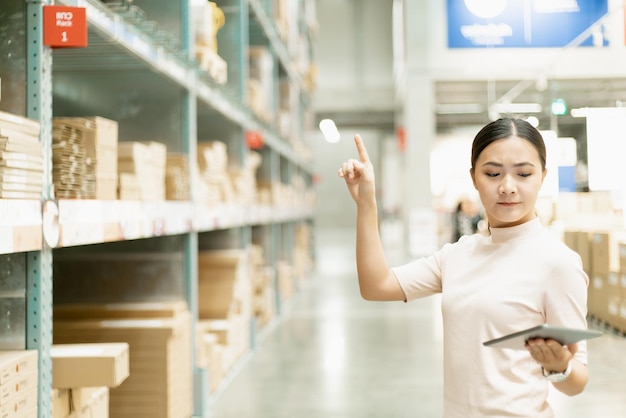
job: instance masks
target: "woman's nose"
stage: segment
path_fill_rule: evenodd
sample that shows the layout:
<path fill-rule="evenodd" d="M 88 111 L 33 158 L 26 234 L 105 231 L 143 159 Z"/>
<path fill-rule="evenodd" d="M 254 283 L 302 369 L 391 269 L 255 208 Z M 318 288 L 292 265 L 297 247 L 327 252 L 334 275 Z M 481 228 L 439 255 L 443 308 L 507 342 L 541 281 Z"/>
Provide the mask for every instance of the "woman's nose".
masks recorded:
<path fill-rule="evenodd" d="M 513 179 L 508 175 L 503 176 L 503 177 L 499 187 L 499 192 L 502 194 L 508 194 L 515 193 L 516 191 L 515 183 Z"/>

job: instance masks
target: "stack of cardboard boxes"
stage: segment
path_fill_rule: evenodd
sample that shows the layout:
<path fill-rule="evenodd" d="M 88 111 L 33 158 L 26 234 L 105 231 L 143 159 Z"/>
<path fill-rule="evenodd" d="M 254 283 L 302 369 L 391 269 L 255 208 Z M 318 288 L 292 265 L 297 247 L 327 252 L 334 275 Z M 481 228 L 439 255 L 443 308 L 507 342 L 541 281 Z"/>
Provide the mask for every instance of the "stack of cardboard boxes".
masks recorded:
<path fill-rule="evenodd" d="M 43 160 L 42 147 L 39 140 L 40 126 L 39 122 L 21 117 L 8 113 L 0 112 L 0 198 L 41 199 L 43 180 Z"/>
<path fill-rule="evenodd" d="M 566 228 L 563 235 L 564 242 L 580 255 L 584 269 L 589 277 L 588 298 L 588 313 L 591 317 L 626 334 L 626 233 L 620 226 L 619 216 L 611 207 L 606 193 L 578 193 L 580 194 L 564 195 L 562 200 L 567 201 L 567 208 L 574 208 L 569 218 L 563 216 L 566 209 L 562 202 L 559 210 L 562 218 L 567 219 Z"/>
<path fill-rule="evenodd" d="M 191 334 L 191 315 L 184 302 L 165 302 L 161 303 L 139 303 L 54 306 L 54 344 L 61 344 L 126 342 L 129 347 L 129 376 L 122 384 L 110 391 L 110 415 L 119 418 L 190 418 L 193 413 L 193 390 Z"/>
<path fill-rule="evenodd" d="M 35 350 L 17 350 L 15 351 L 0 351 L 0 417 L 5 418 L 38 418 L 38 352 Z"/>
<path fill-rule="evenodd" d="M 53 119 L 53 180 L 57 197 L 66 198 L 112 200 L 117 199 L 117 162 L 118 122 L 100 117 L 58 117 Z"/>
<path fill-rule="evenodd" d="M 53 371 L 53 418 L 109 418 L 109 389 L 117 387 L 129 377 L 129 348 L 127 343 L 105 343 L 103 344 L 71 344 L 53 345 L 51 352 Z"/>
<path fill-rule="evenodd" d="M 201 251 L 198 256 L 199 260 L 198 310 L 199 319 L 196 330 L 198 345 L 198 358 L 202 359 L 208 369 L 210 378 L 210 390 L 214 391 L 218 387 L 237 361 L 250 349 L 251 293 L 249 259 L 246 250 L 233 249 L 231 250 L 215 250 Z"/>
<path fill-rule="evenodd" d="M 73 118 L 53 118 L 53 143 L 52 147 L 53 157 L 53 180 L 56 197 L 61 198 L 91 199 L 95 198 L 95 169 L 91 161 L 87 157 L 87 137 L 91 128 L 86 120 Z"/>

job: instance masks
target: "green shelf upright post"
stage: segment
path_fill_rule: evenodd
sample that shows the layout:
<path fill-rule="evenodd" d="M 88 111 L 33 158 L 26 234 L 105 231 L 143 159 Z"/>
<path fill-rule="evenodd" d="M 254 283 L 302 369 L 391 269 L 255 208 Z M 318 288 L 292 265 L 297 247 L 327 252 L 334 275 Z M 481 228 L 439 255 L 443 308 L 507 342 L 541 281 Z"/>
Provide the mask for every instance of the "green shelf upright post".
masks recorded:
<path fill-rule="evenodd" d="M 39 354 L 38 367 L 38 418 L 49 418 L 52 414 L 52 367 L 50 353 L 53 339 L 52 332 L 52 249 L 45 245 L 41 251 L 27 253 L 26 296 L 26 349 L 37 349 Z M 26 1 L 27 74 L 27 88 L 26 113 L 27 117 L 40 121 L 41 125 L 40 139 L 44 153 L 44 184 L 42 200 L 53 199 L 52 189 L 52 50 L 43 45 L 43 6 L 50 3 L 46 1 Z"/>

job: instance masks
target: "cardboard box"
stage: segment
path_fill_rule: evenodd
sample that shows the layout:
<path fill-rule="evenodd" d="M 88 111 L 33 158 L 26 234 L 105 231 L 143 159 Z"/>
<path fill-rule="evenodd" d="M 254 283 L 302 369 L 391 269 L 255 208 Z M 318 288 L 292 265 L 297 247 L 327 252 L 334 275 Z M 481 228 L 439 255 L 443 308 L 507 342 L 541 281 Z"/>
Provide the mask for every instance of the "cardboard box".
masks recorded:
<path fill-rule="evenodd" d="M 70 389 L 52 389 L 52 418 L 66 418 L 72 412 L 70 402 Z"/>
<path fill-rule="evenodd" d="M 187 311 L 175 313 L 172 318 L 86 320 L 60 320 L 55 317 L 54 330 L 55 343 L 86 341 L 100 342 L 109 341 L 127 341 L 130 348 L 130 374 L 123 384 L 111 390 L 109 406 L 111 415 L 117 418 L 167 418 L 190 417 L 193 413 L 193 381 L 191 357 L 191 314 Z"/>
<path fill-rule="evenodd" d="M 615 271 L 619 270 L 619 262 L 618 241 L 615 233 L 608 231 L 596 231 L 592 233 L 591 248 L 591 262 L 594 273 L 606 273 L 610 271 Z"/>
<path fill-rule="evenodd" d="M 80 304 L 58 305 L 54 305 L 54 316 L 55 320 L 62 319 L 107 319 L 156 318 L 174 318 L 179 314 L 188 311 L 187 304 L 185 301 L 174 301 L 170 302 L 115 303 L 107 304 Z"/>
<path fill-rule="evenodd" d="M 92 388 L 79 388 L 71 390 L 71 394 L 70 409 L 76 414 L 77 418 L 109 418 L 109 387 L 94 387 Z"/>
<path fill-rule="evenodd" d="M 84 117 L 93 124 L 93 136 L 89 138 L 90 141 L 96 149 L 101 148 L 111 148 L 116 149 L 118 144 L 118 136 L 119 126 L 118 122 L 98 116 L 91 117 Z"/>
<path fill-rule="evenodd" d="M 608 298 L 608 280 L 607 275 L 598 273 L 591 275 L 588 290 L 588 313 L 598 319 L 604 321 L 606 321 L 608 317 L 608 311 L 606 302 Z"/>
<path fill-rule="evenodd" d="M 51 353 L 53 372 L 53 388 L 72 388 L 102 386 L 111 387 L 117 387 L 129 377 L 129 345 L 125 343 L 92 343 L 90 344 L 58 344 L 52 346 Z"/>
<path fill-rule="evenodd" d="M 623 300 L 626 300 L 626 273 L 622 272 L 618 272 L 618 283 L 619 281 L 618 288 L 618 293 Z"/>
<path fill-rule="evenodd" d="M 588 275 L 591 274 L 593 267 L 592 261 L 591 238 L 591 233 L 588 231 L 577 231 L 575 239 L 576 241 L 575 246 L 577 251 L 581 258 L 583 266 L 583 269 Z"/>
<path fill-rule="evenodd" d="M 621 298 L 619 309 L 618 313 L 615 318 L 616 324 L 615 322 L 615 327 L 619 330 L 624 333 L 626 333 L 626 298 Z"/>
<path fill-rule="evenodd" d="M 565 230 L 563 233 L 563 241 L 568 247 L 577 252 L 578 251 L 576 243 L 576 236 L 578 231 L 570 230 Z"/>
<path fill-rule="evenodd" d="M 620 272 L 626 273 L 626 241 L 622 241 L 618 243 L 619 262 L 620 268 Z"/>
<path fill-rule="evenodd" d="M 117 176 L 108 178 L 100 177 L 96 177 L 96 199 L 101 200 L 117 200 L 118 194 L 118 180 Z"/>
<path fill-rule="evenodd" d="M 19 350 L 17 351 L 0 351 L 0 385 L 3 385 L 8 382 L 12 381 L 20 376 L 29 374 L 38 370 L 38 352 L 35 350 Z"/>
<path fill-rule="evenodd" d="M 613 294 L 608 296 L 607 302 L 607 306 L 608 316 L 606 322 L 611 326 L 619 329 L 618 324 L 620 321 L 620 316 L 621 298 L 618 296 Z"/>

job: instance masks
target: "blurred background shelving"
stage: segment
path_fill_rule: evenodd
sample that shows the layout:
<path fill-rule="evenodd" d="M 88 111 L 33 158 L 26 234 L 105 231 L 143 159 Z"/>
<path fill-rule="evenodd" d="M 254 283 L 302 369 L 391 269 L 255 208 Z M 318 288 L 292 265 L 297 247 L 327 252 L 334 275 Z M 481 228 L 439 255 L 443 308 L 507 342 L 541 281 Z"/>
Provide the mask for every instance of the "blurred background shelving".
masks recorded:
<path fill-rule="evenodd" d="M 179 366 L 184 370 L 172 377 L 162 370 L 139 370 L 136 365 L 142 342 L 129 336 L 131 373 L 124 385 L 110 389 L 110 409 L 114 416 L 207 416 L 212 396 L 281 313 L 314 266 L 312 226 L 315 202 L 311 152 L 304 134 L 313 122 L 310 97 L 314 84 L 311 1 L 224 0 L 220 1 L 58 0 L 55 5 L 85 8 L 88 22 L 88 47 L 51 49 L 42 45 L 42 13 L 48 1 L 28 3 L 10 0 L 0 9 L 0 57 L 1 101 L 0 136 L 22 139 L 5 120 L 36 129 L 40 151 L 30 156 L 36 163 L 32 176 L 42 179 L 36 190 L 42 198 L 0 199 L 1 257 L 0 304 L 3 315 L 0 337 L 1 349 L 37 351 L 37 417 L 51 417 L 59 391 L 53 385 L 51 346 L 63 343 L 100 343 L 132 333 L 149 335 L 147 318 L 178 318 L 172 332 L 159 349 L 185 351 L 189 362 L 171 363 L 173 353 L 166 354 L 165 368 Z M 148 394 L 169 393 L 162 402 L 128 401 L 128 396 L 141 382 L 136 375 L 166 373 L 165 384 L 145 387 Z M 97 333 L 88 320 L 108 320 L 115 324 Z M 120 321 L 120 316 L 137 321 L 133 327 Z M 175 408 L 179 415 L 166 415 Z"/>

